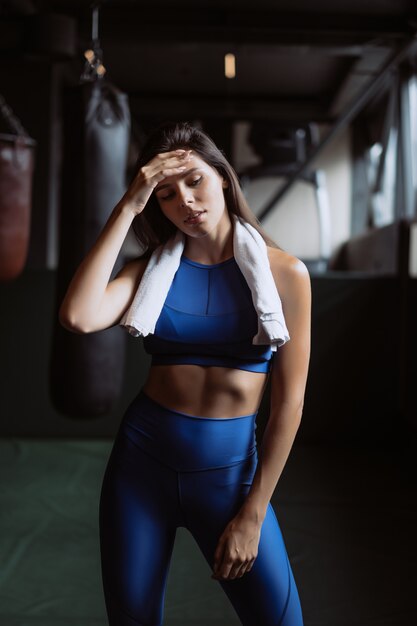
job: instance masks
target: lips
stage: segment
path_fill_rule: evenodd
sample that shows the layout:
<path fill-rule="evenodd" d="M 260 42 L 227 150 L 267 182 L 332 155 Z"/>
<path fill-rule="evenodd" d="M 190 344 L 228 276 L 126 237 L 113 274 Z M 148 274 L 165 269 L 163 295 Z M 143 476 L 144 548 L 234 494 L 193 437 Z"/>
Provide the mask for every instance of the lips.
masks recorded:
<path fill-rule="evenodd" d="M 191 214 L 183 221 L 188 222 L 194 222 L 198 217 L 204 213 L 206 212 L 204 211 L 199 211 Z"/>

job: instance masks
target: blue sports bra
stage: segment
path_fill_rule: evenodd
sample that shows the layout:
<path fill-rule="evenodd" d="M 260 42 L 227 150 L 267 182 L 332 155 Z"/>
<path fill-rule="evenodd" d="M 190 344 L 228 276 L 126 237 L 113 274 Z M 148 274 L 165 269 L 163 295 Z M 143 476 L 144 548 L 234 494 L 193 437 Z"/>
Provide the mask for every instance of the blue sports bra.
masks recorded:
<path fill-rule="evenodd" d="M 269 372 L 272 358 L 275 354 L 269 345 L 253 345 L 252 340 L 258 329 L 258 317 L 252 301 L 251 291 L 234 257 L 219 263 L 208 265 L 193 261 L 182 255 L 179 266 L 169 290 L 162 310 L 156 324 L 154 333 L 143 337 L 144 350 L 152 356 L 152 365 L 163 364 L 184 364 L 215 365 L 259 372 Z"/>

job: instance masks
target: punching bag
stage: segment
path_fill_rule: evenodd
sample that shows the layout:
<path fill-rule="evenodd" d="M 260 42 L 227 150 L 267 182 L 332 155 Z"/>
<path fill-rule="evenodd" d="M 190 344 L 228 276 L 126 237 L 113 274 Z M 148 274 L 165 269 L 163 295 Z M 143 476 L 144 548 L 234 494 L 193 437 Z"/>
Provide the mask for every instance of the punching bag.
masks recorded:
<path fill-rule="evenodd" d="M 0 281 L 8 281 L 14 279 L 22 272 L 26 262 L 29 244 L 30 232 L 32 181 L 34 165 L 34 149 L 37 142 L 29 136 L 2 96 L 0 94 L 0 109 L 1 117 L 14 134 L 0 133 Z"/>
<path fill-rule="evenodd" d="M 58 311 L 70 282 L 77 268 L 96 240 L 113 209 L 125 191 L 125 176 L 130 135 L 130 115 L 127 97 L 109 82 L 98 80 L 92 83 L 83 83 L 65 89 L 63 104 L 63 130 L 64 138 L 62 170 L 59 262 L 57 272 L 55 319 L 50 366 L 50 389 L 52 401 L 56 409 L 68 417 L 78 419 L 98 417 L 111 411 L 120 394 L 123 378 L 125 347 L 125 335 L 117 326 L 93 333 L 79 334 L 68 331 L 61 326 L 58 319 Z M 120 256 L 110 279 L 118 272 L 124 261 Z"/>

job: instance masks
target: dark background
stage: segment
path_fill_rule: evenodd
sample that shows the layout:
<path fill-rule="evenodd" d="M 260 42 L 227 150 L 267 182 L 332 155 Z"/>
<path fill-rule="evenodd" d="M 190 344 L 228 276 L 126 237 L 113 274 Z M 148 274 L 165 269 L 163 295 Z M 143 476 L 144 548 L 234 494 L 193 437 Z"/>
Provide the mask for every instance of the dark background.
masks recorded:
<path fill-rule="evenodd" d="M 132 119 L 128 176 L 136 153 L 151 126 L 168 119 L 195 121 L 211 134 L 233 163 L 234 123 L 245 120 L 255 129 L 267 124 L 271 129 L 319 124 L 321 140 L 288 173 L 288 185 L 347 127 L 352 136 L 352 213 L 350 237 L 327 259 L 304 259 L 310 270 L 313 291 L 312 350 L 303 417 L 294 447 L 272 500 L 282 527 L 302 600 L 306 626 L 414 626 L 415 620 L 416 556 L 416 456 L 417 284 L 409 269 L 416 201 L 407 202 L 407 157 L 401 89 L 416 72 L 416 3 L 405 0 L 318 1 L 161 1 L 156 4 L 122 0 L 100 3 L 99 33 L 107 79 L 128 95 Z M 99 577 L 96 512 L 101 479 L 113 438 L 125 409 L 144 381 L 150 364 L 141 342 L 116 328 L 126 345 L 122 391 L 107 415 L 70 417 L 53 405 L 50 387 L 51 354 L 56 311 L 56 292 L 62 198 L 63 124 L 64 87 L 77 84 L 84 67 L 83 51 L 91 45 L 91 1 L 0 1 L 0 90 L 37 144 L 33 185 L 30 242 L 25 270 L 14 280 L 0 285 L 1 407 L 1 548 L 5 574 L 0 578 L 0 622 L 8 625 L 76 626 L 106 624 Z M 214 592 L 206 568 L 186 534 L 180 532 L 167 594 L 167 624 L 233 624 L 235 618 L 219 589 Z M 394 223 L 379 229 L 370 218 L 366 152 L 375 141 L 383 142 L 391 93 L 398 97 L 397 113 L 389 120 L 400 132 Z M 223 78 L 224 53 L 236 53 L 238 74 L 233 81 Z M 259 411 L 259 440 L 268 415 L 269 388 Z"/>

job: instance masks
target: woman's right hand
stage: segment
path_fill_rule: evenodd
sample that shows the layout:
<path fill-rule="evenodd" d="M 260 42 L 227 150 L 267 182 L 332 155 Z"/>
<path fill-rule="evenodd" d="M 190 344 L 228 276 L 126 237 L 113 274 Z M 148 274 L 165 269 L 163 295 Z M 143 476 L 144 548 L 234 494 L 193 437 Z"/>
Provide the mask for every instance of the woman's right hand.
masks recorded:
<path fill-rule="evenodd" d="M 167 177 L 179 174 L 186 169 L 185 165 L 190 159 L 191 150 L 180 149 L 173 151 L 158 154 L 145 165 L 139 169 L 135 177 L 130 184 L 121 201 L 125 205 L 136 215 L 143 211 L 151 195 L 157 184 Z"/>

